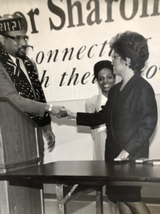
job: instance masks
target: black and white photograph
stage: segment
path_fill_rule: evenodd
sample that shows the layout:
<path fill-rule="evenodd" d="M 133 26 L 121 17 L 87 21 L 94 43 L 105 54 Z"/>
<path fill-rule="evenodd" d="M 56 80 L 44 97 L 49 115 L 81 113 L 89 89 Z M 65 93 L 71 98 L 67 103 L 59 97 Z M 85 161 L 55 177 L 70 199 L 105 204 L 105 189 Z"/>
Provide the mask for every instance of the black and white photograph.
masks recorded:
<path fill-rule="evenodd" d="M 159 128 L 160 96 L 160 0 L 5 0 L 0 0 L 0 158 L 0 214 L 156 214 L 160 214 L 160 132 Z"/>

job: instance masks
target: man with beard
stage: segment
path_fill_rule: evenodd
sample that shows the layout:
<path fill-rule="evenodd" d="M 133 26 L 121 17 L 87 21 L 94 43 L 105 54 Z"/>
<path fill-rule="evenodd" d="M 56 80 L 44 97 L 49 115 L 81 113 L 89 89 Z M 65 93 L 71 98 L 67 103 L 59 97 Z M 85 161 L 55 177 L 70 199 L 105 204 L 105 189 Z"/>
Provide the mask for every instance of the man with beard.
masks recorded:
<path fill-rule="evenodd" d="M 38 79 L 38 73 L 35 64 L 26 55 L 26 50 L 29 46 L 27 42 L 28 38 L 26 34 L 26 30 L 23 26 L 24 22 L 21 16 L 17 12 L 13 15 L 5 15 L 0 18 L 0 97 L 6 97 L 10 100 L 31 118 L 38 126 L 42 128 L 45 137 L 46 137 L 48 144 L 48 148 L 51 152 L 55 143 L 55 136 L 51 128 L 51 121 L 50 114 L 57 115 L 63 107 L 61 106 L 54 106 L 46 103 L 46 100 L 40 83 Z"/>

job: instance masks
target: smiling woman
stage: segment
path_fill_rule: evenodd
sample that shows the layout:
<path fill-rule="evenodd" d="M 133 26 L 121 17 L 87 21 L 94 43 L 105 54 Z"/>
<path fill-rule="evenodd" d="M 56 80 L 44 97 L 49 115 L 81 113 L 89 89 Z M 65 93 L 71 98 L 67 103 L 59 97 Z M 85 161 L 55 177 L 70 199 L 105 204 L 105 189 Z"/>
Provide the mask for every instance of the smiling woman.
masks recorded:
<path fill-rule="evenodd" d="M 100 93 L 99 94 L 94 96 L 87 100 L 85 104 L 86 110 L 86 112 L 91 113 L 98 112 L 102 110 L 101 106 L 104 106 L 107 101 L 110 88 L 114 85 L 115 81 L 115 76 L 113 73 L 113 66 L 111 62 L 107 60 L 97 62 L 94 66 L 94 75 L 98 83 L 99 89 L 100 89 Z M 105 144 L 107 132 L 105 123 L 101 125 L 97 126 L 93 126 L 91 127 L 91 131 L 93 142 L 93 159 L 96 160 L 104 160 L 105 158 Z"/>

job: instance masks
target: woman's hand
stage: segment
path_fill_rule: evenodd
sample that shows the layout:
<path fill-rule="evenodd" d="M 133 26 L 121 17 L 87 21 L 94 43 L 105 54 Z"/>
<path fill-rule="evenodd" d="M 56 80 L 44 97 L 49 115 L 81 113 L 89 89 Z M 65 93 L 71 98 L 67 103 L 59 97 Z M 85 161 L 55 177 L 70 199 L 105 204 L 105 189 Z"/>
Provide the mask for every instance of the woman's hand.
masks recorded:
<path fill-rule="evenodd" d="M 122 150 L 120 154 L 115 158 L 118 159 L 128 158 L 129 154 L 127 151 L 123 150 Z"/>
<path fill-rule="evenodd" d="M 68 118 L 71 119 L 76 119 L 77 117 L 77 113 L 73 112 L 72 112 L 68 109 L 66 109 Z"/>

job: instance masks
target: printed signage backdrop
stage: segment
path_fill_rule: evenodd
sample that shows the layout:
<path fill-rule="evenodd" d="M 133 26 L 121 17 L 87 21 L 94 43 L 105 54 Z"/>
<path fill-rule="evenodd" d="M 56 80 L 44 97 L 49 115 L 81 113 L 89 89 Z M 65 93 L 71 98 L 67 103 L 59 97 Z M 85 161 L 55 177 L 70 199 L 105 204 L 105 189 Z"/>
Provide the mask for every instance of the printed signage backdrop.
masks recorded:
<path fill-rule="evenodd" d="M 28 55 L 36 61 L 39 72 L 39 76 L 43 86 L 46 97 L 48 102 L 57 101 L 82 99 L 86 99 L 98 93 L 98 89 L 94 85 L 95 81 L 93 75 L 93 66 L 97 61 L 105 59 L 111 59 L 108 55 L 109 49 L 109 42 L 112 37 L 118 33 L 128 30 L 137 32 L 143 35 L 148 41 L 150 57 L 144 70 L 143 77 L 149 81 L 153 87 L 156 94 L 160 92 L 160 30 L 159 26 L 160 20 L 160 0 L 78 0 L 19 0 L 0 0 L 0 16 L 17 12 L 24 16 L 27 24 L 27 33 L 29 36 L 29 44 L 34 46 L 33 50 L 28 50 Z"/>

